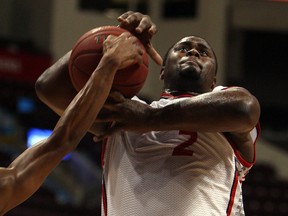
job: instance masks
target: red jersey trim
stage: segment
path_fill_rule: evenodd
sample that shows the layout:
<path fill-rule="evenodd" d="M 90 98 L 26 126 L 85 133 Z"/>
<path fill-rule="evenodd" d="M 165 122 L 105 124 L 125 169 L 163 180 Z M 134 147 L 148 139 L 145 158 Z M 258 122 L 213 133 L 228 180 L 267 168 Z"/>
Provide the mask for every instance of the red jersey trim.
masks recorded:
<path fill-rule="evenodd" d="M 250 167 L 254 164 L 255 164 L 256 158 L 256 144 L 258 139 L 260 135 L 261 129 L 259 121 L 256 126 L 257 135 L 255 140 L 253 144 L 254 146 L 254 150 L 253 161 L 251 162 L 246 161 L 241 155 L 239 151 L 237 149 L 235 145 L 228 137 L 224 135 L 232 147 L 237 158 L 242 165 L 249 168 Z M 230 86 L 228 87 L 222 87 L 224 88 L 220 90 L 226 90 L 230 88 L 236 87 L 238 86 Z"/>
<path fill-rule="evenodd" d="M 102 205 L 104 211 L 104 215 L 107 216 L 107 199 L 106 192 L 105 181 L 103 177 L 102 182 L 102 203 L 103 207 Z"/>
<path fill-rule="evenodd" d="M 192 94 L 188 93 L 179 93 L 179 95 L 173 95 L 169 93 L 165 92 L 164 91 L 161 95 L 161 98 L 170 99 L 181 98 L 188 97 L 192 97 L 197 95 L 190 93 Z"/>
<path fill-rule="evenodd" d="M 230 198 L 228 203 L 227 210 L 226 209 L 227 216 L 230 216 L 231 214 L 234 203 L 235 196 L 238 183 L 238 176 L 236 167 L 236 163 L 235 165 L 235 170 L 233 183 L 232 188 L 230 195 Z"/>
<path fill-rule="evenodd" d="M 107 216 L 107 200 L 106 191 L 104 175 L 102 175 L 102 205 L 103 205 L 102 207 L 104 211 L 104 215 Z M 104 158 L 107 144 L 108 140 L 108 138 L 104 140 L 103 139 L 102 148 L 101 156 L 101 160 L 102 170 L 104 167 Z"/>
<path fill-rule="evenodd" d="M 225 136 L 227 140 L 230 144 L 233 149 L 236 156 L 240 163 L 244 166 L 249 168 L 250 167 L 255 164 L 256 158 L 256 144 L 258 139 L 260 135 L 261 130 L 260 123 L 258 123 L 255 128 L 256 128 L 257 134 L 256 138 L 253 144 L 254 146 L 254 150 L 253 161 L 251 162 L 246 161 L 241 155 L 240 153 L 231 139 L 230 139 L 226 136 L 225 135 L 224 133 L 224 137 Z"/>

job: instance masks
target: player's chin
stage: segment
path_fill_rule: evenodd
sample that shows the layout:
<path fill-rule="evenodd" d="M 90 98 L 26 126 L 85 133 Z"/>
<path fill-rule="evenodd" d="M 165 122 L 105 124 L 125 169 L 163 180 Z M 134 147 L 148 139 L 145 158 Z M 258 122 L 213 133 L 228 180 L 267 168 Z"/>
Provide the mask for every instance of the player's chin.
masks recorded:
<path fill-rule="evenodd" d="M 192 66 L 188 67 L 184 67 L 179 71 L 179 75 L 183 77 L 197 79 L 195 78 L 200 78 L 201 72 L 200 70 L 194 67 L 190 67 Z"/>

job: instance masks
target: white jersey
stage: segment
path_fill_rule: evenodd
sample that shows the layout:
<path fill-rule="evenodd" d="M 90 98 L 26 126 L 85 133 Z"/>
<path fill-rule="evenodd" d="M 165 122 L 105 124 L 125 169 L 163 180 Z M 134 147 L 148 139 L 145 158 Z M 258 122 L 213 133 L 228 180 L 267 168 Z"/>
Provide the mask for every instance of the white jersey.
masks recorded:
<path fill-rule="evenodd" d="M 123 132 L 110 137 L 105 146 L 103 157 L 103 176 L 102 215 L 113 216 L 203 216 L 244 215 L 241 184 L 254 162 L 250 163 L 244 160 L 233 146 L 222 133 L 211 133 L 174 130 L 170 131 L 153 131 L 142 134 L 129 132 Z M 152 107 L 163 107 L 181 100 L 186 100 L 187 96 L 175 99 L 161 99 L 151 104 Z M 256 127 L 251 133 L 255 144 L 258 134 Z"/>

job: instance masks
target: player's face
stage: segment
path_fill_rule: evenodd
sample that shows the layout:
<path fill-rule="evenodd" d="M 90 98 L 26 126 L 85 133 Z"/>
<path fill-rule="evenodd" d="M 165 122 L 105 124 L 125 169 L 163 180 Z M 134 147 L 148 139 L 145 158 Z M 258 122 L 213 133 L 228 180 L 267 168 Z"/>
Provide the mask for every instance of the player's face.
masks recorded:
<path fill-rule="evenodd" d="M 182 91 L 191 91 L 201 93 L 210 91 L 214 88 L 216 80 L 216 59 L 214 54 L 211 48 L 205 40 L 201 38 L 193 36 L 189 36 L 182 39 L 174 45 L 170 51 L 161 75 L 164 80 L 164 88 L 167 89 Z"/>

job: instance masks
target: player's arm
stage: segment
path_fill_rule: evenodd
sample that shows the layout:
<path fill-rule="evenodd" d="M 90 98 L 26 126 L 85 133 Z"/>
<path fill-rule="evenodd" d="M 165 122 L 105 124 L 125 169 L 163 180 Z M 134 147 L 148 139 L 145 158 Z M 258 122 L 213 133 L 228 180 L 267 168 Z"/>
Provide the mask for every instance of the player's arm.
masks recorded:
<path fill-rule="evenodd" d="M 68 66 L 71 53 L 71 50 L 62 57 L 50 67 L 47 69 L 40 75 L 35 84 L 35 90 L 38 98 L 56 113 L 61 116 L 69 104 L 77 93 L 70 79 Z M 99 123 L 94 123 L 92 127 L 91 127 L 89 131 L 97 134 L 104 130 L 107 124 Z"/>
<path fill-rule="evenodd" d="M 37 79 L 35 87 L 39 99 L 43 102 L 55 112 L 60 116 L 76 94 L 77 93 L 73 86 L 69 76 L 68 64 L 71 51 L 70 51 L 61 58 L 54 64 L 42 73 L 42 75 Z M 118 21 L 120 22 L 120 26 L 128 30 L 134 34 L 138 37 L 145 47 L 147 52 L 154 61 L 158 64 L 162 64 L 162 58 L 154 48 L 151 42 L 152 37 L 157 33 L 157 29 L 155 24 L 152 21 L 149 16 L 136 12 L 129 11 L 118 17 Z M 105 129 L 107 124 L 95 123 L 89 131 L 95 134 L 98 134 Z"/>
<path fill-rule="evenodd" d="M 231 138 L 238 149 L 247 161 L 253 161 L 254 157 L 254 147 L 249 132 L 255 127 L 258 122 L 260 114 L 260 106 L 257 99 L 244 88 L 234 87 L 226 90 L 211 92 L 192 97 L 170 105 L 160 108 L 152 108 L 146 104 L 131 100 L 126 99 L 118 94 L 114 94 L 114 103 L 107 104 L 104 106 L 112 112 L 107 115 L 98 116 L 98 121 L 116 121 L 115 125 L 104 133 L 103 136 L 111 135 L 117 131 L 122 130 L 134 131 L 138 132 L 172 130 L 185 130 L 203 132 L 225 132 Z"/>
<path fill-rule="evenodd" d="M 246 90 L 244 88 L 234 87 L 226 90 L 211 92 L 192 97 L 187 100 L 184 100 L 161 109 L 152 109 L 151 112 L 150 124 L 154 127 L 162 130 L 179 129 L 195 131 L 216 132 L 232 132 L 243 133 L 248 132 L 253 128 L 254 128 L 258 121 L 260 113 L 260 107 L 257 99 Z"/>
<path fill-rule="evenodd" d="M 106 109 L 110 110 L 109 114 L 99 116 L 98 121 L 116 121 L 117 123 L 114 128 L 112 128 L 106 133 L 110 134 L 118 130 L 130 130 L 142 132 L 144 131 L 159 130 L 171 130 L 175 129 L 182 130 L 213 132 L 245 132 L 249 131 L 257 124 L 260 113 L 260 107 L 256 98 L 243 88 L 237 87 L 233 87 L 226 90 L 212 92 L 201 94 L 161 108 L 153 108 L 140 102 L 127 99 L 118 94 L 115 94 L 113 102 L 105 105 Z"/>
<path fill-rule="evenodd" d="M 39 144 L 24 151 L 19 157 L 15 159 L 7 169 L 4 168 L 0 169 L 0 216 L 25 200 L 37 190 L 50 172 L 54 169 L 66 154 L 74 149 L 83 137 L 92 124 L 106 100 L 109 94 L 116 71 L 136 62 L 141 63 L 143 51 L 136 44 L 137 39 L 134 37 L 129 37 L 129 33 L 123 33 L 119 38 L 108 37 L 104 47 L 104 54 L 99 64 L 84 87 L 79 92 L 69 105 L 57 123 L 51 135 Z"/>
<path fill-rule="evenodd" d="M 72 51 L 70 51 L 67 53 L 50 67 L 42 73 L 40 77 L 37 80 L 35 84 L 35 88 L 38 98 L 43 102 L 59 115 L 61 115 L 77 93 L 71 82 L 69 75 L 68 65 L 70 56 Z"/>
<path fill-rule="evenodd" d="M 69 76 L 68 64 L 71 51 L 66 54 L 50 67 L 37 79 L 35 87 L 38 97 L 55 112 L 60 115 L 61 115 L 76 94 L 77 93 L 73 86 Z M 120 26 L 124 28 L 137 35 L 137 36 L 145 47 L 147 52 L 156 63 L 162 65 L 162 58 L 154 48 L 151 42 L 152 37 L 158 32 L 156 26 L 148 15 L 144 15 L 138 12 L 128 11 L 117 18 L 120 23 Z"/>

